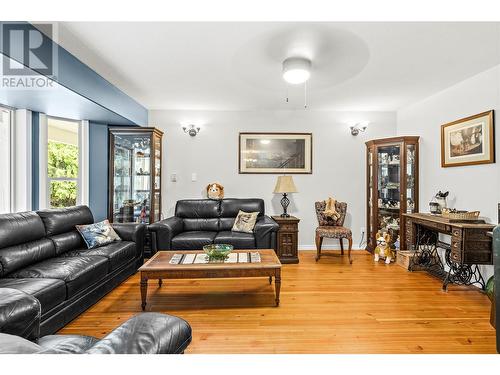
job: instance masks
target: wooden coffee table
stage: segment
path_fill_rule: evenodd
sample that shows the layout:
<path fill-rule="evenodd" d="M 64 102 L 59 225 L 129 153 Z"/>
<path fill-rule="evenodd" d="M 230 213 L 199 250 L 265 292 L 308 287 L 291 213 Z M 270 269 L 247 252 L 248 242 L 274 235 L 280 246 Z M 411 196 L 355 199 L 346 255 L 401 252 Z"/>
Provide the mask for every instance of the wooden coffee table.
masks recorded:
<path fill-rule="evenodd" d="M 260 249 L 258 250 L 236 250 L 235 253 L 248 252 L 260 252 L 261 262 L 255 263 L 216 263 L 194 264 L 170 264 L 169 262 L 174 254 L 198 254 L 204 252 L 200 250 L 194 251 L 159 251 L 141 267 L 139 269 L 141 276 L 140 289 L 141 287 L 142 310 L 145 310 L 146 304 L 148 279 L 158 279 L 161 287 L 163 279 L 188 279 L 211 278 L 235 278 L 258 277 L 268 277 L 271 285 L 273 275 L 275 279 L 275 298 L 276 306 L 279 306 L 279 300 L 281 281 L 281 264 L 273 249 Z"/>

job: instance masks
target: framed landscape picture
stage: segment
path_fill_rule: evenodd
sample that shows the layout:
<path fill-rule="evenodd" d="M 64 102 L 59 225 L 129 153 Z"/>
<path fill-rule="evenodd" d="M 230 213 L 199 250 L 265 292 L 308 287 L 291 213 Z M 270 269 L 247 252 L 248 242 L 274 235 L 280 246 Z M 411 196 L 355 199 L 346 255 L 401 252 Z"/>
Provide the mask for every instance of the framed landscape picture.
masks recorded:
<path fill-rule="evenodd" d="M 239 174 L 249 173 L 260 174 L 279 174 L 283 173 L 292 174 L 312 174 L 312 133 L 239 133 Z"/>
<path fill-rule="evenodd" d="M 493 110 L 455 121 L 441 126 L 441 163 L 442 167 L 448 167 L 491 163 L 495 163 L 495 148 L 494 119 Z"/>

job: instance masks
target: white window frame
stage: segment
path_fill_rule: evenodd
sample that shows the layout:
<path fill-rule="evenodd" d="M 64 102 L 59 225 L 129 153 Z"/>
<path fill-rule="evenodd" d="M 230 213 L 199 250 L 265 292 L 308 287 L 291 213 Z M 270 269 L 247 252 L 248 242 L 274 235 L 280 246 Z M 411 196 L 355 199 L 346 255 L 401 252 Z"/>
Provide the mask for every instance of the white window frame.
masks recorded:
<path fill-rule="evenodd" d="M 13 158 L 12 165 L 12 212 L 30 211 L 32 208 L 32 114 L 30 110 L 24 109 L 16 109 L 12 135 L 13 139 L 13 148 L 11 153 Z"/>
<path fill-rule="evenodd" d="M 39 118 L 39 209 L 50 208 L 50 180 L 73 180 L 77 182 L 77 197 L 76 204 L 79 205 L 83 204 L 88 206 L 89 202 L 89 122 L 86 120 L 77 120 L 62 118 L 61 119 L 69 121 L 73 121 L 78 123 L 78 174 L 77 178 L 68 178 L 64 177 L 58 178 L 48 178 L 48 119 L 56 117 L 40 113 Z"/>

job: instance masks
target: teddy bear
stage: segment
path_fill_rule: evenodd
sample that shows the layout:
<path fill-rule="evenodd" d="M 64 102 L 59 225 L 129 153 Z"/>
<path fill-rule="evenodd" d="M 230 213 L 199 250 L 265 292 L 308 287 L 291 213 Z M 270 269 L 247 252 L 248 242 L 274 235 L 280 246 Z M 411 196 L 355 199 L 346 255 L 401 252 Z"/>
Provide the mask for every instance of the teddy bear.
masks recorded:
<path fill-rule="evenodd" d="M 224 198 L 224 187 L 220 184 L 216 182 L 209 184 L 206 189 L 207 193 L 207 197 L 210 199 L 215 199 L 220 200 Z"/>
<path fill-rule="evenodd" d="M 390 264 L 393 259 L 394 261 L 395 257 L 394 251 L 390 247 L 389 242 L 390 244 L 391 237 L 389 233 L 383 233 L 383 235 L 379 231 L 376 235 L 376 241 L 377 245 L 375 249 L 374 261 L 377 262 L 381 259 L 385 259 L 385 264 Z"/>

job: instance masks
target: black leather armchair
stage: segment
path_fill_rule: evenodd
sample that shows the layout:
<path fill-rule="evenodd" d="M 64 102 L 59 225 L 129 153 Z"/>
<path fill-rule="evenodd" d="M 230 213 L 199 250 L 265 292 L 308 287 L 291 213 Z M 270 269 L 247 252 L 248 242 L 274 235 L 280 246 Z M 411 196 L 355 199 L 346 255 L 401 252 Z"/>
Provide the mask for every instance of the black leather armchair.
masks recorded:
<path fill-rule="evenodd" d="M 180 318 L 164 314 L 154 313 L 146 313 L 140 314 L 130 319 L 100 340 L 94 337 L 77 335 L 51 335 L 38 338 L 41 307 L 37 299 L 16 289 L 0 288 L 0 353 L 9 354 L 50 354 L 79 354 L 83 353 L 94 354 L 178 354 L 183 353 L 190 343 L 192 335 L 191 328 L 187 322 Z"/>
<path fill-rule="evenodd" d="M 200 249 L 205 245 L 216 243 L 225 243 L 233 245 L 237 249 L 276 249 L 276 237 L 279 226 L 273 219 L 265 215 L 264 203 L 263 199 L 255 199 L 251 198 L 243 199 L 228 198 L 221 200 L 201 199 L 181 200 L 176 203 L 175 216 L 149 225 L 148 230 L 152 233 L 153 251 L 164 250 L 187 250 Z M 247 212 L 259 212 L 256 224 L 253 233 L 232 232 L 231 230 L 237 215 L 240 210 Z"/>

